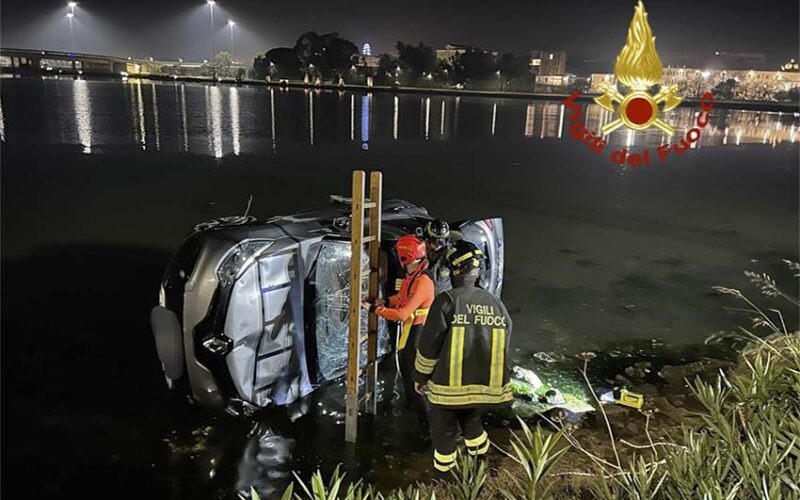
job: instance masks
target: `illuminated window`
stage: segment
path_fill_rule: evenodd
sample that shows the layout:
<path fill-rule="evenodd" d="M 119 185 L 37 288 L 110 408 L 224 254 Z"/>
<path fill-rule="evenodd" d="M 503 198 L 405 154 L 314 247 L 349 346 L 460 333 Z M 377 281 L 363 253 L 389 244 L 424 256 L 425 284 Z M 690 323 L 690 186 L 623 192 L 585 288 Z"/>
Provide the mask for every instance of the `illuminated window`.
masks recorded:
<path fill-rule="evenodd" d="M 532 66 L 540 66 L 541 64 L 541 59 L 533 59 L 531 63 Z"/>
<path fill-rule="evenodd" d="M 554 56 L 552 53 L 550 54 L 549 55 L 549 60 L 553 60 Z"/>

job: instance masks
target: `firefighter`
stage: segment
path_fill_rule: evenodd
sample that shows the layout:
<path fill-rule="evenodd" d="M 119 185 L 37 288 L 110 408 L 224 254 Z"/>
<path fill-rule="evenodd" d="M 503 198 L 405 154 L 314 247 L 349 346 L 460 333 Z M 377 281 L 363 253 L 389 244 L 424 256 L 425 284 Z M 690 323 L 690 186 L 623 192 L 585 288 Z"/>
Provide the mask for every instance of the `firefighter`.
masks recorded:
<path fill-rule="evenodd" d="M 425 242 L 431 275 L 434 281 L 436 295 L 452 288 L 450 280 L 450 272 L 445 257 L 451 246 L 451 231 L 448 223 L 441 220 L 433 220 L 426 223 L 422 230 L 423 238 Z"/>
<path fill-rule="evenodd" d="M 417 339 L 427 318 L 429 309 L 434 299 L 434 284 L 428 269 L 428 262 L 425 244 L 417 236 L 407 235 L 400 238 L 396 245 L 397 255 L 406 273 L 399 291 L 396 295 L 389 297 L 389 304 L 385 306 L 381 298 L 375 304 L 363 303 L 363 307 L 388 320 L 401 323 L 401 331 L 397 346 L 399 365 L 405 391 L 407 404 L 417 412 L 421 425 L 426 426 L 426 414 L 424 402 L 420 396 L 414 389 L 413 376 Z"/>
<path fill-rule="evenodd" d="M 482 456 L 489 451 L 490 441 L 482 425 L 482 416 L 487 409 L 508 404 L 512 401 L 512 392 L 506 363 L 512 323 L 505 306 L 499 299 L 477 286 L 483 253 L 473 244 L 463 240 L 455 242 L 446 257 L 452 275 L 453 289 L 436 297 L 419 340 L 414 372 L 415 390 L 428 400 L 428 418 L 434 450 L 434 467 L 441 472 L 447 472 L 456 465 L 457 438 L 462 435 L 468 451 L 471 455 Z"/>

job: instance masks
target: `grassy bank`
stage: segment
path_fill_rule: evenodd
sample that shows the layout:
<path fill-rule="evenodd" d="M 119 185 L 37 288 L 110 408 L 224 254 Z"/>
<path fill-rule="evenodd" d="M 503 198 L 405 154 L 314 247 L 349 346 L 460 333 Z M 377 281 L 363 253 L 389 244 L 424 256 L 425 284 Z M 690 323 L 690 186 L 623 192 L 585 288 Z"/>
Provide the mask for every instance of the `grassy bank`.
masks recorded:
<path fill-rule="evenodd" d="M 687 380 L 686 404 L 677 405 L 678 397 L 652 397 L 640 411 L 601 404 L 595 395 L 597 425 L 579 425 L 558 414 L 542 415 L 542 419 L 534 428 L 521 421 L 518 429 L 505 436 L 492 435 L 496 449 L 487 462 L 463 456 L 449 481 L 412 485 L 403 490 L 382 493 L 358 480 L 354 483 L 337 469 L 329 479 L 317 473 L 307 482 L 300 478 L 284 492 L 283 499 L 448 499 L 464 500 L 497 498 L 514 499 L 577 498 L 618 499 L 669 499 L 800 498 L 800 375 L 800 332 L 787 331 L 782 313 L 776 308 L 763 308 L 736 289 L 715 286 L 715 292 L 732 297 L 751 315 L 752 328 L 741 328 L 741 337 L 750 341 L 731 369 L 696 374 L 693 380 Z M 780 300 L 789 305 L 787 311 L 796 316 L 800 301 L 780 290 L 769 275 L 747 272 L 747 276 L 768 300 Z M 584 376 L 594 353 L 580 354 Z M 784 261 L 795 278 L 800 276 L 800 264 Z"/>

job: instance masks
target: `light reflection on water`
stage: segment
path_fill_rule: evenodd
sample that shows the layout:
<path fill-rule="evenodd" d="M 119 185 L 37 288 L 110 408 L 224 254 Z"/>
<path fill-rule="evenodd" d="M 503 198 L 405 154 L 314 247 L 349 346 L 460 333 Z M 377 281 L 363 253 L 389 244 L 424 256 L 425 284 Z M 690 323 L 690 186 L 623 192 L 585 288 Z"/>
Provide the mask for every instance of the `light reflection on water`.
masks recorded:
<path fill-rule="evenodd" d="M 44 103 L 35 109 L 56 109 L 59 115 L 72 118 L 59 122 L 56 142 L 81 145 L 85 153 L 103 152 L 101 147 L 133 143 L 147 151 L 149 145 L 157 151 L 186 151 L 221 158 L 226 154 L 257 153 L 267 149 L 276 154 L 282 145 L 314 147 L 322 143 L 341 142 L 345 120 L 336 115 L 348 113 L 349 139 L 365 150 L 380 146 L 388 140 L 407 141 L 496 139 L 515 140 L 571 140 L 563 102 L 555 101 L 377 93 L 351 93 L 315 90 L 277 90 L 273 88 L 154 82 L 131 79 L 124 83 L 78 79 L 62 79 L 37 82 L 43 88 L 36 97 Z M 699 141 L 690 144 L 691 148 L 739 146 L 745 144 L 777 145 L 797 142 L 800 116 L 792 113 L 715 109 Z M 676 134 L 670 138 L 656 128 L 641 132 L 620 129 L 606 138 L 610 146 L 644 147 L 677 142 L 695 125 L 698 109 L 683 106 L 666 113 L 664 119 L 676 128 Z M 0 139 L 6 141 L 10 130 L 12 140 L 41 141 L 40 130 L 32 126 L 26 131 L 6 97 L 0 104 Z M 587 130 L 598 130 L 614 119 L 613 114 L 596 105 L 582 102 Z M 58 86 L 72 86 L 72 107 L 65 109 L 64 94 Z M 121 134 L 125 124 L 109 127 L 97 117 L 102 114 L 103 120 L 128 122 L 129 135 Z M 108 98 L 120 88 L 125 96 L 122 100 Z M 23 80 L 15 80 L 10 85 L 34 85 Z M 337 105 L 345 98 L 349 101 L 349 109 Z M 142 84 L 150 86 L 150 93 L 143 92 Z M 25 117 L 34 123 L 42 117 Z M 242 123 L 243 109 L 248 121 Z"/>
<path fill-rule="evenodd" d="M 147 139 L 145 122 L 144 107 L 140 80 L 135 83 L 136 87 L 136 98 L 138 125 L 139 141 L 143 150 L 146 150 L 146 137 Z"/>
<path fill-rule="evenodd" d="M 91 153 L 92 139 L 92 109 L 87 82 L 84 80 L 76 80 L 73 86 L 73 96 L 75 123 L 78 137 L 78 141 L 83 147 L 83 152 L 88 154 Z"/>
<path fill-rule="evenodd" d="M 233 147 L 233 154 L 239 156 L 241 147 L 240 145 L 239 112 L 239 89 L 233 86 L 229 88 L 229 94 L 231 130 Z"/>
<path fill-rule="evenodd" d="M 211 86 L 206 88 L 209 90 L 209 105 L 207 108 L 207 115 L 210 119 L 211 124 L 210 129 L 210 148 L 215 158 L 220 158 L 223 156 L 222 113 L 221 92 L 219 86 Z"/>
<path fill-rule="evenodd" d="M 2 99 L 0 99 L 0 141 L 5 142 L 5 121 L 3 112 Z"/>
<path fill-rule="evenodd" d="M 160 151 L 160 133 L 158 111 L 158 104 L 156 90 L 156 86 L 154 82 L 151 85 L 153 109 L 153 118 L 155 134 L 155 143 L 156 151 Z"/>

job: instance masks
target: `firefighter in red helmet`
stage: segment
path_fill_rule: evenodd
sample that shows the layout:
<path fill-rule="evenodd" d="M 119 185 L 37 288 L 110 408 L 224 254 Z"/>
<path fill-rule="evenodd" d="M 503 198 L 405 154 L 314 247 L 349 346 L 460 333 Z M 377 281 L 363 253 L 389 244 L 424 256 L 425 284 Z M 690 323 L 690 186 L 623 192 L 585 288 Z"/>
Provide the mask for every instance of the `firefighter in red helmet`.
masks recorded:
<path fill-rule="evenodd" d="M 425 243 L 415 236 L 407 235 L 400 238 L 396 244 L 397 255 L 406 272 L 406 274 L 398 293 L 390 297 L 387 305 L 379 298 L 374 305 L 364 301 L 362 307 L 373 311 L 380 317 L 401 323 L 402 327 L 397 346 L 400 370 L 402 375 L 407 404 L 416 410 L 422 426 L 426 425 L 425 407 L 424 400 L 415 392 L 412 378 L 417 347 L 417 339 L 426 321 L 429 308 L 433 301 L 435 288 L 433 280 L 428 269 L 428 261 Z"/>

